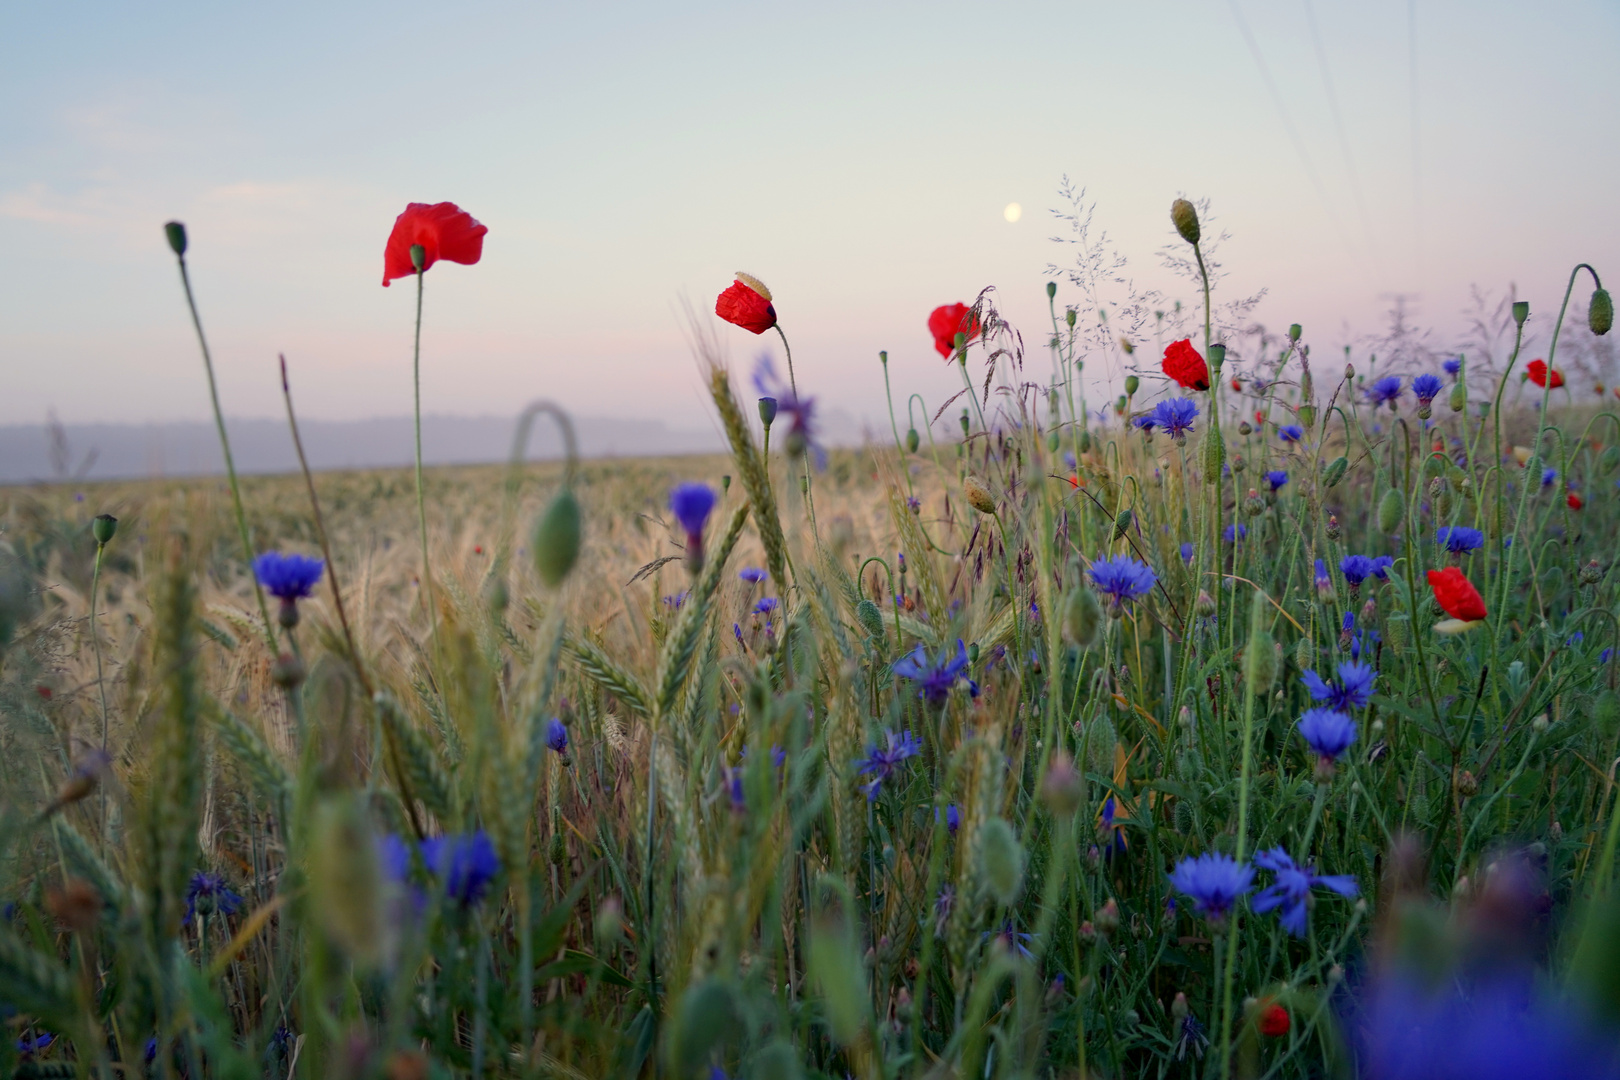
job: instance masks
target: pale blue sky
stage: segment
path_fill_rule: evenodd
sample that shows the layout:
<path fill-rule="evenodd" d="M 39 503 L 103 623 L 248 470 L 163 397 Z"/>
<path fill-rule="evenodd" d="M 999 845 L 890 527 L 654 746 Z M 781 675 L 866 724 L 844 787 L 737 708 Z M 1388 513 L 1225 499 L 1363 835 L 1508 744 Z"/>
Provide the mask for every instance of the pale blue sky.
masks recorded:
<path fill-rule="evenodd" d="M 409 411 L 411 287 L 380 288 L 382 242 L 405 201 L 453 199 L 491 227 L 481 265 L 436 267 L 428 276 L 423 388 L 430 411 L 502 414 L 542 394 L 578 411 L 703 424 L 700 383 L 682 335 L 681 296 L 706 310 L 737 268 L 765 279 L 794 342 L 801 385 L 833 406 L 876 421 L 883 416 L 877 349 L 889 349 L 897 391 L 921 390 L 932 404 L 956 387 L 923 329 L 930 308 L 994 284 L 1033 347 L 1045 326 L 1044 266 L 1067 255 L 1049 240 L 1060 177 L 1085 185 L 1139 285 L 1181 288 L 1157 268 L 1175 195 L 1208 196 L 1232 237 L 1223 254 L 1231 293 L 1271 289 L 1257 316 L 1277 328 L 1298 319 L 1319 348 L 1337 350 L 1348 328 L 1374 329 L 1392 291 L 1419 293 L 1419 318 L 1454 328 L 1472 282 L 1497 289 L 1514 280 L 1539 311 L 1556 305 L 1569 264 L 1584 258 L 1620 277 L 1620 219 L 1614 210 L 1620 22 L 1615 4 L 1263 0 L 1193 3 L 539 5 L 499 4 L 68 5 L 17 1 L 0 11 L 8 62 L 0 68 L 0 354 L 0 421 L 204 418 L 206 391 L 160 224 L 176 216 L 191 226 L 193 271 L 230 415 L 276 415 L 275 352 L 288 352 L 302 408 L 313 417 L 398 415 Z M 1418 137 L 1414 167 L 1409 16 L 1415 15 Z M 1283 105 L 1269 91 L 1239 22 L 1246 23 Z M 734 359 L 747 360 L 759 341 L 729 330 Z M 1318 57 L 1318 40 L 1343 124 L 1341 140 Z"/>

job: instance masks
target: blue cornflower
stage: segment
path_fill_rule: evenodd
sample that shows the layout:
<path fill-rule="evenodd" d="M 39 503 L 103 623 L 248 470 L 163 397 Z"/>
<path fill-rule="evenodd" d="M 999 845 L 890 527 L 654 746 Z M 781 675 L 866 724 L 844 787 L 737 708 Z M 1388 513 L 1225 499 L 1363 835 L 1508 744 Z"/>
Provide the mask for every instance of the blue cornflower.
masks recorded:
<path fill-rule="evenodd" d="M 883 782 L 894 774 L 905 761 L 920 754 L 922 749 L 920 741 L 907 729 L 898 736 L 890 730 L 885 732 L 886 745 L 881 747 L 875 743 L 868 747 L 867 756 L 856 763 L 858 774 L 868 774 L 872 777 L 866 784 L 866 793 L 869 800 L 875 799 Z"/>
<path fill-rule="evenodd" d="M 663 597 L 661 602 L 672 610 L 679 610 L 689 595 L 689 590 Z"/>
<path fill-rule="evenodd" d="M 1222 920 L 1238 898 L 1251 891 L 1254 872 L 1252 865 L 1238 862 L 1230 856 L 1220 853 L 1208 853 L 1200 856 L 1183 857 L 1167 878 L 1175 888 L 1192 899 L 1196 910 L 1213 921 Z"/>
<path fill-rule="evenodd" d="M 284 554 L 277 552 L 263 552 L 253 560 L 253 568 L 255 576 L 264 589 L 281 600 L 278 622 L 289 630 L 299 623 L 297 600 L 309 597 L 324 573 L 324 561 L 296 554 Z"/>
<path fill-rule="evenodd" d="M 1551 487 L 1557 477 L 1557 470 L 1552 467 L 1546 467 L 1542 474 L 1541 481 L 1541 487 L 1546 488 Z"/>
<path fill-rule="evenodd" d="M 947 807 L 945 813 L 945 821 L 948 833 L 953 836 L 958 833 L 961 822 L 961 811 L 958 804 L 951 803 Z"/>
<path fill-rule="evenodd" d="M 1132 426 L 1136 427 L 1151 436 L 1157 423 L 1157 419 L 1153 411 L 1148 412 L 1134 417 L 1131 421 Z"/>
<path fill-rule="evenodd" d="M 1334 587 L 1324 561 L 1316 558 L 1314 568 L 1314 584 L 1319 597 L 1326 599 L 1332 598 L 1335 594 Z"/>
<path fill-rule="evenodd" d="M 1414 378 L 1411 387 L 1420 404 L 1427 405 L 1443 390 L 1443 382 L 1439 377 L 1431 373 L 1423 373 Z"/>
<path fill-rule="evenodd" d="M 1257 914 L 1280 908 L 1279 920 L 1284 928 L 1295 937 L 1305 937 L 1307 924 L 1307 905 L 1312 887 L 1324 888 L 1343 896 L 1355 896 L 1359 890 L 1353 875 L 1316 875 L 1312 869 L 1298 867 L 1281 846 L 1255 854 L 1255 864 L 1276 874 L 1274 884 L 1255 897 L 1251 906 Z"/>
<path fill-rule="evenodd" d="M 421 852 L 424 864 L 442 882 L 446 898 L 466 908 L 478 902 L 500 870 L 499 857 L 489 836 L 482 829 L 468 834 L 454 834 L 428 838 L 421 842 Z"/>
<path fill-rule="evenodd" d="M 767 597 L 760 598 L 751 609 L 754 614 L 761 614 L 766 616 L 768 620 L 780 604 L 776 597 Z"/>
<path fill-rule="evenodd" d="M 1276 492 L 1283 486 L 1287 484 L 1289 479 L 1287 472 L 1282 470 L 1273 470 L 1265 473 L 1264 478 L 1269 485 L 1272 492 Z"/>
<path fill-rule="evenodd" d="M 1176 397 L 1167 399 L 1158 403 L 1151 414 L 1153 423 L 1162 428 L 1174 439 L 1181 441 L 1193 427 L 1193 423 L 1200 411 L 1191 399 Z"/>
<path fill-rule="evenodd" d="M 1332 762 L 1354 743 L 1357 736 L 1357 725 L 1349 715 L 1331 708 L 1313 708 L 1305 711 L 1298 723 L 1299 732 L 1315 754 L 1323 761 Z"/>
<path fill-rule="evenodd" d="M 731 802 L 733 810 L 740 813 L 746 809 L 746 802 L 742 769 L 738 767 L 724 767 L 722 771 L 723 784 Z"/>
<path fill-rule="evenodd" d="M 703 534 L 708 519 L 718 500 L 716 493 L 708 485 L 699 483 L 682 483 L 671 490 L 669 497 L 669 508 L 686 534 L 686 559 L 688 567 L 695 573 L 701 569 L 703 561 Z"/>
<path fill-rule="evenodd" d="M 222 876 L 200 871 L 192 876 L 186 891 L 187 908 L 185 917 L 188 922 L 199 914 L 207 916 L 217 912 L 228 915 L 239 911 L 243 898 L 227 886 Z"/>
<path fill-rule="evenodd" d="M 1613 1080 L 1616 1075 L 1612 1040 L 1586 1026 L 1586 1011 L 1538 993 L 1532 979 L 1515 973 L 1489 975 L 1482 979 L 1434 978 L 1399 970 L 1385 974 L 1367 988 L 1352 1029 L 1357 1038 L 1359 1075 L 1387 1080 L 1564 1080 L 1572 1077 Z"/>
<path fill-rule="evenodd" d="M 763 569 L 752 567 L 746 567 L 739 571 L 738 577 L 743 581 L 756 584 L 765 580 L 768 576 L 767 572 Z"/>
<path fill-rule="evenodd" d="M 1026 944 L 1034 939 L 1030 934 L 1016 932 L 1013 922 L 1009 919 L 998 932 L 985 932 L 983 938 L 993 944 L 998 942 L 1010 952 L 1014 952 L 1025 959 L 1034 959 Z"/>
<path fill-rule="evenodd" d="M 1296 443 L 1304 436 L 1303 428 L 1298 425 L 1288 424 L 1279 427 L 1277 432 L 1278 436 L 1283 442 L 1291 444 Z"/>
<path fill-rule="evenodd" d="M 1484 535 L 1481 530 L 1463 526 L 1440 527 L 1436 535 L 1436 543 L 1443 545 L 1451 554 L 1460 555 L 1469 553 L 1484 545 Z"/>
<path fill-rule="evenodd" d="M 1456 357 L 1446 358 L 1442 363 L 1442 367 L 1445 373 L 1454 377 L 1458 375 L 1461 369 L 1461 359 Z"/>
<path fill-rule="evenodd" d="M 1246 540 L 1248 530 L 1246 526 L 1240 523 L 1235 523 L 1226 527 L 1223 532 L 1223 539 L 1229 543 L 1239 541 Z"/>
<path fill-rule="evenodd" d="M 569 744 L 567 728 L 559 718 L 553 717 L 546 721 L 546 730 L 545 741 L 548 748 L 557 754 L 566 756 Z"/>
<path fill-rule="evenodd" d="M 1157 581 L 1155 573 L 1150 567 L 1127 555 L 1120 555 L 1110 558 L 1100 558 L 1092 563 L 1089 573 L 1098 590 L 1110 596 L 1110 614 L 1118 618 L 1127 603 L 1152 591 Z"/>
<path fill-rule="evenodd" d="M 1191 542 L 1183 542 L 1180 546 L 1180 554 L 1185 564 L 1189 564 L 1193 561 L 1195 554 L 1195 545 Z"/>
<path fill-rule="evenodd" d="M 1128 851 L 1128 842 L 1123 825 L 1115 824 L 1116 805 L 1114 796 L 1110 795 L 1104 800 L 1098 815 L 1098 836 L 1103 845 L 1100 854 L 1107 859 L 1117 854 L 1123 854 Z"/>
<path fill-rule="evenodd" d="M 1345 578 L 1352 588 L 1359 588 L 1366 578 L 1374 573 L 1374 563 L 1370 557 L 1362 555 L 1350 555 L 1341 560 L 1340 569 Z"/>
<path fill-rule="evenodd" d="M 54 1034 L 47 1032 L 42 1032 L 31 1039 L 26 1037 L 17 1040 L 16 1045 L 18 1052 L 25 1060 L 51 1047 L 55 1040 Z"/>
<path fill-rule="evenodd" d="M 945 703 L 951 690 L 962 677 L 969 665 L 964 643 L 959 638 L 954 656 L 949 650 L 943 650 L 931 665 L 926 650 L 921 644 L 910 654 L 893 663 L 893 672 L 919 685 L 919 696 L 936 708 Z"/>
<path fill-rule="evenodd" d="M 826 454 L 817 442 L 813 415 L 815 403 L 812 397 L 800 397 L 793 392 L 790 384 L 781 382 L 774 369 L 774 363 L 769 353 L 762 353 L 756 362 L 753 378 L 754 383 L 760 394 L 776 398 L 779 414 L 785 414 L 792 420 L 783 446 L 791 457 L 809 453 L 819 469 L 825 467 Z"/>
<path fill-rule="evenodd" d="M 1313 701 L 1326 702 L 1332 709 L 1346 712 L 1364 707 L 1368 704 L 1377 672 L 1369 666 L 1354 660 L 1337 665 L 1337 680 L 1330 682 L 1325 681 L 1314 671 L 1304 671 L 1301 680 L 1305 685 Z"/>
<path fill-rule="evenodd" d="M 1392 375 L 1377 379 L 1366 391 L 1367 397 L 1375 409 L 1382 404 L 1389 403 L 1392 410 L 1403 391 L 1401 376 Z"/>
<path fill-rule="evenodd" d="M 1388 581 L 1388 571 L 1392 567 L 1394 560 L 1393 556 L 1382 555 L 1371 558 L 1371 575 L 1380 580 Z"/>

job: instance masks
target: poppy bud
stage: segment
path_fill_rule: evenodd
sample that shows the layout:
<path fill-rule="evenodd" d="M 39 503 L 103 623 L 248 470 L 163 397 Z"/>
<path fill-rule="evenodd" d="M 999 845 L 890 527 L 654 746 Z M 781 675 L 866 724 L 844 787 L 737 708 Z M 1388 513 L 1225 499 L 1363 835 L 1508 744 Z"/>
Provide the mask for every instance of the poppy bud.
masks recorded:
<path fill-rule="evenodd" d="M 771 397 L 761 397 L 758 401 L 758 410 L 763 426 L 769 428 L 773 423 L 778 411 L 778 400 Z"/>
<path fill-rule="evenodd" d="M 1199 242 L 1201 235 L 1200 227 L 1195 207 L 1190 201 L 1178 198 L 1172 202 L 1171 213 L 1172 221 L 1178 233 L 1188 243 L 1196 246 Z"/>
<path fill-rule="evenodd" d="M 1440 476 L 1435 476 L 1428 485 L 1428 494 L 1435 516 L 1440 519 L 1449 519 L 1453 506 L 1452 490 L 1447 478 Z"/>
<path fill-rule="evenodd" d="M 409 250 L 409 254 L 412 266 L 419 273 L 425 269 L 426 257 L 425 247 L 420 244 L 412 244 Z"/>
<path fill-rule="evenodd" d="M 1385 635 L 1391 648 L 1398 655 L 1403 654 L 1411 644 L 1412 639 L 1409 616 L 1403 613 L 1394 613 L 1389 616 L 1385 624 Z"/>
<path fill-rule="evenodd" d="M 550 587 L 556 587 L 567 577 L 577 559 L 581 541 L 581 514 L 579 506 L 571 491 L 565 488 L 554 499 L 537 523 L 533 536 L 534 559 L 536 568 L 543 582 Z"/>
<path fill-rule="evenodd" d="M 881 638 L 884 629 L 881 614 L 875 603 L 871 599 L 863 598 L 858 604 L 856 610 L 857 618 L 862 626 L 872 637 Z"/>
<path fill-rule="evenodd" d="M 1599 288 L 1594 291 L 1589 305 L 1588 316 L 1589 328 L 1594 335 L 1603 336 L 1613 327 L 1613 304 L 1610 295 L 1606 290 Z"/>
<path fill-rule="evenodd" d="M 1341 455 L 1330 463 L 1324 474 L 1324 487 L 1329 488 L 1334 487 L 1343 479 L 1349 464 L 1346 456 Z"/>
<path fill-rule="evenodd" d="M 1517 326 L 1521 328 L 1527 319 L 1529 312 L 1529 304 L 1525 301 L 1514 301 L 1511 308 L 1513 318 Z"/>
<path fill-rule="evenodd" d="M 963 481 L 963 492 L 970 506 L 974 509 L 985 514 L 994 514 L 996 510 L 995 503 L 989 489 L 982 480 L 975 476 L 970 475 Z"/>
<path fill-rule="evenodd" d="M 721 478 L 723 492 L 729 492 L 729 487 L 732 479 L 730 474 L 724 474 Z"/>
<path fill-rule="evenodd" d="M 1088 649 L 1096 644 L 1102 624 L 1102 612 L 1100 603 L 1095 593 L 1090 589 L 1077 587 L 1071 590 L 1065 600 L 1063 616 L 1063 631 L 1066 638 L 1079 648 Z"/>
<path fill-rule="evenodd" d="M 1046 283 L 1046 293 L 1049 300 L 1053 299 L 1057 290 L 1057 286 L 1054 280 Z"/>
<path fill-rule="evenodd" d="M 1203 442 L 1203 463 L 1204 479 L 1206 483 L 1214 483 L 1220 475 L 1225 459 L 1224 444 L 1222 437 L 1218 430 L 1212 429 L 1206 433 Z"/>
<path fill-rule="evenodd" d="M 102 514 L 94 518 L 92 524 L 92 531 L 98 545 L 105 546 L 114 538 L 117 529 L 118 519 L 110 514 Z"/>
<path fill-rule="evenodd" d="M 1060 436 L 1058 431 L 1054 430 L 1048 433 L 1047 442 L 1047 447 L 1050 453 L 1056 453 L 1060 445 Z"/>
<path fill-rule="evenodd" d="M 1113 539 L 1117 540 L 1124 535 L 1130 529 L 1133 519 L 1133 512 L 1127 508 L 1121 510 L 1116 517 L 1114 523 Z"/>
<path fill-rule="evenodd" d="M 1244 656 L 1245 664 L 1245 677 L 1253 693 L 1260 694 L 1268 690 L 1275 681 L 1280 667 L 1278 651 L 1270 634 L 1266 629 L 1265 614 L 1258 596 L 1253 602 L 1255 608 L 1251 621 L 1251 632 Z"/>
<path fill-rule="evenodd" d="M 916 453 L 920 444 L 920 436 L 915 428 L 910 428 L 906 436 L 906 448 L 909 453 Z"/>
<path fill-rule="evenodd" d="M 1001 817 L 993 817 L 984 823 L 977 834 L 980 850 L 980 868 L 992 895 L 1004 905 L 1010 905 L 1016 901 L 1022 890 L 1024 875 L 1024 851 L 1011 826 Z"/>
<path fill-rule="evenodd" d="M 170 221 L 164 225 L 164 231 L 171 250 L 179 257 L 184 257 L 188 247 L 188 239 L 185 226 L 179 221 Z"/>
<path fill-rule="evenodd" d="M 1391 488 L 1381 499 L 1378 509 L 1378 522 L 1380 531 L 1388 535 L 1393 535 L 1398 529 L 1403 519 L 1405 506 L 1401 491 Z"/>
<path fill-rule="evenodd" d="M 1298 342 L 1302 334 L 1302 328 L 1300 324 L 1294 323 L 1289 326 L 1288 331 L 1288 339 L 1292 342 Z"/>

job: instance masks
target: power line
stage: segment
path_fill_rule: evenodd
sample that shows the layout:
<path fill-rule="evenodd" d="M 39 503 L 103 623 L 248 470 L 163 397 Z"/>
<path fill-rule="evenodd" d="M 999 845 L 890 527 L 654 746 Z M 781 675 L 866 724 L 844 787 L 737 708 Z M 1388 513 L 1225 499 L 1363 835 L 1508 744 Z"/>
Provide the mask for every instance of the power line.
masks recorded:
<path fill-rule="evenodd" d="M 1287 110 L 1286 106 L 1236 0 L 1229 0 L 1230 7 L 1252 57 L 1266 86 L 1286 132 L 1308 176 L 1318 195 L 1325 213 L 1332 222 L 1346 248 L 1359 259 L 1364 255 L 1350 240 L 1305 147 L 1304 143 Z"/>

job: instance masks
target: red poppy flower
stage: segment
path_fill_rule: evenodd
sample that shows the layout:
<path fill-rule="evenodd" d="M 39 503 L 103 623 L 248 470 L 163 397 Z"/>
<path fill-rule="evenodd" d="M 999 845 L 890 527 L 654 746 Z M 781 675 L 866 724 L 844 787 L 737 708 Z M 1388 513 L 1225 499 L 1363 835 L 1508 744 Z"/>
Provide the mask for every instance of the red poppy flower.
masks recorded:
<path fill-rule="evenodd" d="M 978 337 L 981 329 L 978 319 L 970 316 L 971 309 L 963 303 L 940 305 L 929 315 L 928 328 L 934 339 L 935 348 L 943 358 L 949 359 L 956 346 L 954 341 L 958 332 L 966 333 L 966 341 L 971 342 Z"/>
<path fill-rule="evenodd" d="M 1545 387 L 1548 382 L 1549 368 L 1543 359 L 1537 359 L 1530 362 L 1527 367 L 1528 376 L 1531 382 L 1538 386 Z M 1551 369 L 1551 388 L 1558 388 L 1564 386 L 1564 378 L 1559 370 Z"/>
<path fill-rule="evenodd" d="M 1199 391 L 1206 391 L 1210 387 L 1208 370 L 1204 358 L 1190 345 L 1190 339 L 1181 339 L 1170 344 L 1166 349 L 1161 367 L 1166 375 L 1183 387 Z"/>
<path fill-rule="evenodd" d="M 762 282 L 750 275 L 737 271 L 735 282 L 718 296 L 715 308 L 716 315 L 757 335 L 777 326 L 777 318 L 770 291 Z"/>
<path fill-rule="evenodd" d="M 397 218 L 385 247 L 385 268 L 383 285 L 388 286 L 392 280 L 415 274 L 409 249 L 414 245 L 422 245 L 424 252 L 423 271 L 441 259 L 466 265 L 476 264 L 481 258 L 483 239 L 489 229 L 453 203 L 443 202 L 437 204 L 411 203 Z"/>
<path fill-rule="evenodd" d="M 1569 492 L 1566 498 L 1566 502 L 1569 508 L 1573 510 L 1581 510 L 1584 506 L 1584 501 L 1581 496 L 1574 492 Z"/>
<path fill-rule="evenodd" d="M 1242 384 L 1240 378 L 1234 376 L 1230 381 L 1230 386 L 1234 392 L 1240 392 L 1242 389 Z"/>
<path fill-rule="evenodd" d="M 1431 570 L 1426 573 L 1437 602 L 1446 613 L 1456 619 L 1467 622 L 1485 619 L 1487 612 L 1483 599 L 1462 570 L 1456 567 L 1447 567 L 1442 570 Z"/>
<path fill-rule="evenodd" d="M 1265 421 L 1264 416 L 1264 412 L 1261 410 L 1256 410 L 1254 414 L 1256 424 L 1260 424 L 1263 425 Z"/>
<path fill-rule="evenodd" d="M 1279 1004 L 1273 1003 L 1264 1009 L 1258 1021 L 1258 1028 L 1263 1035 L 1270 1038 L 1278 1038 L 1287 1034 L 1290 1028 L 1290 1016 L 1287 1010 Z"/>

